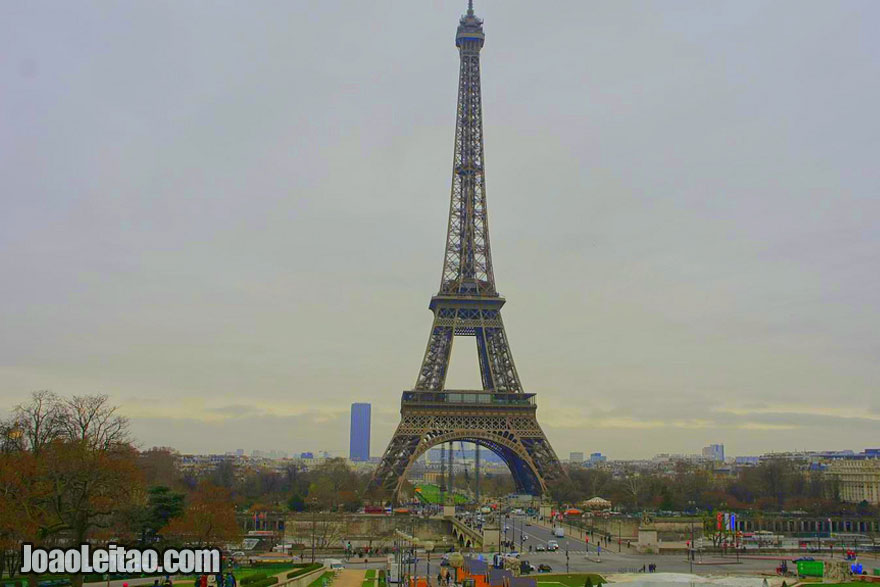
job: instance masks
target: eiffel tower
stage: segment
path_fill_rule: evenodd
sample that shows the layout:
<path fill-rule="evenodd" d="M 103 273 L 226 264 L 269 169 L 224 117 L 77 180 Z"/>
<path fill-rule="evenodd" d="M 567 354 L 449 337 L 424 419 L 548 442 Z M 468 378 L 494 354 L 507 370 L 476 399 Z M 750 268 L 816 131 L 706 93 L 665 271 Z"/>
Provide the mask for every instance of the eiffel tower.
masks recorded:
<path fill-rule="evenodd" d="M 535 394 L 524 392 L 511 354 L 500 311 L 506 300 L 496 291 L 491 258 L 486 200 L 480 75 L 480 51 L 484 43 L 483 21 L 476 17 L 470 0 L 467 12 L 460 20 L 455 40 L 460 56 L 460 66 L 450 209 L 442 277 L 438 294 L 432 297 L 429 307 L 434 318 L 422 364 L 413 389 L 402 392 L 401 421 L 375 473 L 374 481 L 395 498 L 410 466 L 431 447 L 451 441 L 467 441 L 489 449 L 501 457 L 510 469 L 518 492 L 539 495 L 547 492 L 547 482 L 564 475 L 558 459 L 537 421 Z M 460 336 L 475 337 L 482 385 L 481 390 L 451 390 L 444 388 L 454 338 Z"/>

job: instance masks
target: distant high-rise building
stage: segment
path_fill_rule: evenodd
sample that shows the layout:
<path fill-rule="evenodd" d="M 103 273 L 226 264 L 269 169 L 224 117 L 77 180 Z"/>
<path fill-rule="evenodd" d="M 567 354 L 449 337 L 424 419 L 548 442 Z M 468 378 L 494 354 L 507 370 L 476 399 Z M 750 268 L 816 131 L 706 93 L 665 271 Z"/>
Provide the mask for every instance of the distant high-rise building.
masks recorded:
<path fill-rule="evenodd" d="M 702 457 L 707 460 L 722 462 L 725 460 L 724 453 L 724 444 L 712 444 L 702 449 Z"/>
<path fill-rule="evenodd" d="M 596 465 L 607 461 L 607 457 L 598 452 L 590 454 L 589 463 L 592 465 Z"/>
<path fill-rule="evenodd" d="M 570 452 L 569 459 L 570 463 L 583 463 L 584 459 L 584 452 Z"/>
<path fill-rule="evenodd" d="M 350 439 L 350 460 L 362 462 L 368 461 L 370 456 L 370 433 L 371 411 L 371 404 L 367 403 L 352 403 L 351 408 Z"/>
<path fill-rule="evenodd" d="M 236 456 L 240 457 L 244 456 L 244 449 L 243 449 L 240 448 L 235 451 Z"/>

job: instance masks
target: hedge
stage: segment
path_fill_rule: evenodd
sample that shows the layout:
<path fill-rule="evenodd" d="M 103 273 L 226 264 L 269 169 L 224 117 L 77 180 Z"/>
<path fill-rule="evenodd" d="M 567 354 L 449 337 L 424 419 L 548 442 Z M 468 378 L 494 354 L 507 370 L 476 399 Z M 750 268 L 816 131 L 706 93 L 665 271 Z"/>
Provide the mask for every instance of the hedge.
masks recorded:
<path fill-rule="evenodd" d="M 276 576 L 271 576 L 273 577 L 268 577 L 261 580 L 248 583 L 249 587 L 268 587 L 277 583 L 279 578 Z"/>
<path fill-rule="evenodd" d="M 259 581 L 265 580 L 268 576 L 266 572 L 262 572 L 249 575 L 243 578 L 238 583 L 243 586 L 246 585 L 251 585 Z"/>
<path fill-rule="evenodd" d="M 290 579 L 303 575 L 307 573 L 323 567 L 323 565 L 319 563 L 309 563 L 311 564 L 304 565 L 297 569 L 287 574 L 287 578 Z"/>

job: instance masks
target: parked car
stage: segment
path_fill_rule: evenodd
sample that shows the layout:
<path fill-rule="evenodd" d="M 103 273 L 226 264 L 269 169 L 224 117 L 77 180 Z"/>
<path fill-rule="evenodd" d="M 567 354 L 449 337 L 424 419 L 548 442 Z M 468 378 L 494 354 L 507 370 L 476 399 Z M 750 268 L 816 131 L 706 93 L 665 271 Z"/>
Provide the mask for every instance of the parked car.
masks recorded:
<path fill-rule="evenodd" d="M 806 557 L 801 557 L 793 560 L 793 562 L 797 563 L 798 562 L 813 562 L 815 559 L 812 557 L 808 557 L 804 556 Z"/>
<path fill-rule="evenodd" d="M 556 551 L 559 549 L 559 545 L 557 541 L 553 540 L 549 540 L 547 544 L 547 550 L 550 551 Z"/>
<path fill-rule="evenodd" d="M 546 551 L 546 547 L 542 544 L 538 544 L 535 548 L 535 551 L 538 552 L 542 552 Z"/>
<path fill-rule="evenodd" d="M 547 572 L 551 572 L 552 570 L 551 566 L 545 563 L 543 563 L 538 566 L 538 572 L 543 573 Z"/>

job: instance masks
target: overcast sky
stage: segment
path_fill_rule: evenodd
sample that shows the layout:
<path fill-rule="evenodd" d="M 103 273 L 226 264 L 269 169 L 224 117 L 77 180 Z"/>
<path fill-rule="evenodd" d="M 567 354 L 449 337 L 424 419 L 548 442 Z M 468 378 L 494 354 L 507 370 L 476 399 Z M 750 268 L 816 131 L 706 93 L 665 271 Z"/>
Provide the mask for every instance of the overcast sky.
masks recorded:
<path fill-rule="evenodd" d="M 400 393 L 414 384 L 432 319 L 426 305 L 439 286 L 448 208 L 458 62 L 453 35 L 466 1 L 67 2 L 0 2 L 0 404 L 6 410 L 40 388 L 63 394 L 108 393 L 130 418 L 141 446 L 170 445 L 187 452 L 265 449 L 347 452 L 349 403 L 373 403 L 373 455 L 380 455 L 398 420 Z M 488 197 L 496 278 L 514 358 L 526 390 L 538 393 L 538 417 L 558 453 L 602 451 L 612 458 L 648 457 L 659 452 L 697 452 L 709 442 L 722 442 L 733 456 L 792 449 L 860 449 L 880 445 L 880 7 L 877 1 L 559 2 L 476 0 L 487 38 L 482 54 Z M 479 386 L 474 340 L 458 338 L 448 387 Z"/>

